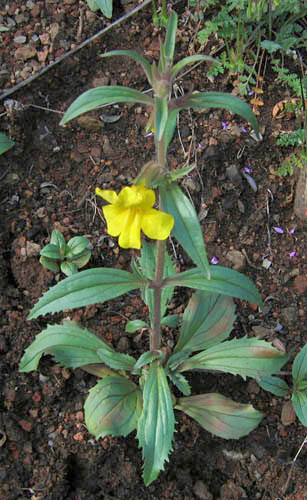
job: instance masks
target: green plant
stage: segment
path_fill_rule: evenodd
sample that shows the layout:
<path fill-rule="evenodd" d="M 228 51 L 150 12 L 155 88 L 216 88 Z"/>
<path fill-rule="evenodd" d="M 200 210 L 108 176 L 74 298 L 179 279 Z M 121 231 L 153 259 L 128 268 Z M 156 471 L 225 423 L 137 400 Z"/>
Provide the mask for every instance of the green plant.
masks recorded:
<path fill-rule="evenodd" d="M 79 269 L 85 266 L 88 262 L 91 256 L 90 243 L 88 239 L 80 236 L 71 238 L 67 243 L 60 230 L 54 229 L 51 235 L 50 243 L 43 248 L 40 253 L 40 261 L 43 266 L 49 270 L 56 272 L 62 271 L 67 277 L 77 273 Z"/>
<path fill-rule="evenodd" d="M 1 133 L 0 134 L 0 155 L 2 155 L 3 154 L 14 146 L 14 142 L 8 137 L 5 134 Z"/>
<path fill-rule="evenodd" d="M 291 402 L 297 416 L 303 425 L 307 428 L 307 344 L 306 344 L 296 356 L 292 365 L 292 374 L 293 384 L 291 389 L 285 380 L 275 376 L 261 377 L 258 382 L 261 387 L 277 396 L 285 397 L 291 392 Z"/>
<path fill-rule="evenodd" d="M 221 39 L 225 47 L 222 53 L 208 71 L 207 76 L 212 79 L 219 74 L 227 71 L 231 74 L 237 75 L 239 80 L 236 84 L 240 94 L 245 96 L 251 89 L 251 85 L 256 85 L 257 75 L 261 69 L 260 50 L 264 50 L 271 54 L 278 52 L 283 56 L 293 52 L 306 45 L 307 31 L 304 27 L 304 17 L 307 12 L 307 7 L 299 0 L 291 0 L 287 2 L 260 0 L 225 0 L 221 2 L 217 0 L 212 0 L 207 2 L 196 2 L 190 1 L 191 17 L 196 20 L 203 19 L 205 13 L 208 19 L 204 23 L 204 27 L 200 29 L 197 36 L 200 43 L 206 43 L 212 35 Z M 210 15 L 214 7 L 214 14 Z"/>
<path fill-rule="evenodd" d="M 209 264 L 198 216 L 193 205 L 176 182 L 192 170 L 193 164 L 170 172 L 167 162 L 167 148 L 175 132 L 177 114 L 182 110 L 191 108 L 204 109 L 212 107 L 225 108 L 240 115 L 250 122 L 258 134 L 257 122 L 248 105 L 235 96 L 216 92 L 190 92 L 178 98 L 171 98 L 171 85 L 178 74 L 187 64 L 207 60 L 207 56 L 193 55 L 173 64 L 177 23 L 177 14 L 171 12 L 165 40 L 161 46 L 159 63 L 150 64 L 143 56 L 135 52 L 123 50 L 112 51 L 101 57 L 108 57 L 116 55 L 127 56 L 141 65 L 153 89 L 153 98 L 129 87 L 105 86 L 86 91 L 71 104 L 61 122 L 62 126 L 82 113 L 98 108 L 104 104 L 127 102 L 141 104 L 152 109 L 147 127 L 154 131 L 156 157 L 144 166 L 131 187 L 124 186 L 119 194 L 111 190 L 96 189 L 96 193 L 109 203 L 102 208 L 107 224 L 107 232 L 114 237 L 119 237 L 118 244 L 124 248 L 141 248 L 139 257 L 131 261 L 131 271 L 112 268 L 89 269 L 68 277 L 46 292 L 30 312 L 30 319 L 46 314 L 103 302 L 120 296 L 132 290 L 139 290 L 148 310 L 148 321 L 138 318 L 127 323 L 126 330 L 130 332 L 146 328 L 149 333 L 149 349 L 137 359 L 131 355 L 116 352 L 112 347 L 89 331 L 70 321 L 64 321 L 62 325 L 48 325 L 26 350 L 20 363 L 20 371 L 27 372 L 37 369 L 42 354 L 52 354 L 56 362 L 68 367 L 80 368 L 102 379 L 91 389 L 85 404 L 85 421 L 88 429 L 97 439 L 106 435 L 125 436 L 134 430 L 143 452 L 144 466 L 143 477 L 147 486 L 158 477 L 172 448 L 175 429 L 175 410 L 182 411 L 196 420 L 208 431 L 225 438 L 238 438 L 251 432 L 261 420 L 262 414 L 249 404 L 240 404 L 216 393 L 192 395 L 192 388 L 185 374 L 188 370 L 204 372 L 210 370 L 259 379 L 274 374 L 288 360 L 288 356 L 265 341 L 253 338 L 228 339 L 235 320 L 234 297 L 261 305 L 261 297 L 254 284 L 245 276 L 232 269 Z M 162 344 L 162 330 L 164 326 L 176 327 L 180 318 L 168 312 L 168 306 L 173 296 L 174 288 L 179 286 L 195 289 L 183 314 L 179 335 L 174 350 Z M 193 261 L 195 267 L 178 273 L 166 249 L 166 241 L 171 231 L 173 236 Z M 156 242 L 141 241 L 141 231 Z M 153 208 L 156 201 L 156 190 L 159 194 L 158 209 Z"/>
<path fill-rule="evenodd" d="M 88 5 L 90 9 L 94 12 L 98 11 L 96 10 L 101 10 L 101 11 L 107 18 L 111 18 L 112 16 L 113 4 L 113 0 L 87 0 Z"/>

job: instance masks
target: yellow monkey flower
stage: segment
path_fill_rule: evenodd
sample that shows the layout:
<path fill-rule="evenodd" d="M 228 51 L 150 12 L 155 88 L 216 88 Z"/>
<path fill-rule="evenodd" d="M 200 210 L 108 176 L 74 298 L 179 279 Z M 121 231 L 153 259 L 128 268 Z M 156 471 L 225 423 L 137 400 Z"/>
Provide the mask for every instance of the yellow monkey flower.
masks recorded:
<path fill-rule="evenodd" d="M 141 230 L 147 236 L 152 239 L 163 240 L 169 236 L 174 226 L 174 219 L 172 215 L 152 208 L 156 202 L 156 198 L 154 190 L 146 188 L 144 184 L 129 186 L 127 186 L 122 189 L 119 194 L 111 190 L 103 190 L 96 188 L 95 193 L 100 196 L 105 200 L 109 202 L 109 205 L 104 206 L 102 210 L 107 223 L 107 231 L 111 236 L 115 237 L 119 236 L 118 244 L 123 248 L 130 248 L 141 249 Z"/>

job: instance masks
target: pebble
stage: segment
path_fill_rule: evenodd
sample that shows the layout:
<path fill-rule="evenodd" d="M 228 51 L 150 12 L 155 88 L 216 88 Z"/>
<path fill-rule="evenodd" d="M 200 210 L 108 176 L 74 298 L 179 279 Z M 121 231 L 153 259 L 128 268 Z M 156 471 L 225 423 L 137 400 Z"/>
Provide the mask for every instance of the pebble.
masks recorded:
<path fill-rule="evenodd" d="M 14 42 L 18 44 L 24 44 L 26 41 L 26 36 L 22 35 L 18 35 L 20 36 L 15 36 L 14 38 Z"/>
<path fill-rule="evenodd" d="M 36 50 L 32 47 L 29 45 L 25 45 L 15 50 L 14 57 L 17 59 L 25 61 L 34 57 L 35 57 L 36 53 Z"/>
<path fill-rule="evenodd" d="M 200 479 L 198 482 L 197 480 L 193 487 L 193 491 L 197 498 L 201 500 L 212 500 L 213 498 L 213 496 L 208 489 L 207 485 L 202 481 Z"/>
<path fill-rule="evenodd" d="M 234 249 L 235 250 L 231 250 L 226 254 L 226 258 L 231 262 L 232 266 L 231 266 L 234 270 L 241 271 L 243 270 L 245 266 L 246 260 L 245 256 L 239 251 Z"/>

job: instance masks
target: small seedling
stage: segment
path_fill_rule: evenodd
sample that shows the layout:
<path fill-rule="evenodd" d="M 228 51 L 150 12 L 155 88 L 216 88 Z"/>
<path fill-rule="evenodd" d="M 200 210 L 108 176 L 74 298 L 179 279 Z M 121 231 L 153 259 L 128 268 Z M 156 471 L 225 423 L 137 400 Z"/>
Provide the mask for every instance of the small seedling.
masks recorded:
<path fill-rule="evenodd" d="M 78 269 L 84 267 L 88 262 L 91 256 L 90 243 L 88 239 L 80 236 L 74 237 L 67 242 L 62 234 L 59 230 L 55 229 L 52 233 L 50 243 L 43 248 L 40 253 L 40 263 L 49 270 L 56 273 L 62 271 L 67 276 L 78 273 Z"/>

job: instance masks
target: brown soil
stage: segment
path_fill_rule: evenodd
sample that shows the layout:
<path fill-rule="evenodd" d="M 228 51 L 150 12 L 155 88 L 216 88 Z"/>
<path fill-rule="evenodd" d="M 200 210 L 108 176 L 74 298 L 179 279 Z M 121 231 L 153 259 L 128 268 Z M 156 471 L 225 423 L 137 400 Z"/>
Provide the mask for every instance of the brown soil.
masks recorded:
<path fill-rule="evenodd" d="M 194 393 L 216 391 L 241 402 L 251 402 L 266 415 L 260 426 L 248 436 L 238 441 L 225 441 L 209 434 L 188 418 L 178 413 L 174 450 L 159 479 L 146 489 L 141 478 L 141 454 L 134 433 L 125 439 L 106 438 L 95 442 L 84 426 L 83 406 L 88 391 L 95 383 L 95 377 L 78 370 L 73 371 L 57 367 L 48 357 L 42 360 L 39 371 L 28 374 L 18 373 L 18 365 L 24 350 L 47 323 L 61 321 L 62 314 L 27 322 L 28 312 L 42 293 L 59 280 L 38 263 L 39 250 L 48 242 L 52 229 L 57 228 L 68 238 L 77 235 L 87 235 L 95 249 L 87 267 L 102 266 L 128 268 L 132 253 L 118 249 L 117 242 L 106 235 L 104 223 L 94 197 L 94 187 L 118 189 L 134 177 L 144 163 L 152 158 L 154 147 L 152 137 L 144 138 L 146 110 L 139 106 L 123 106 L 96 111 L 64 128 L 58 127 L 61 114 L 81 92 L 96 85 L 121 84 L 143 90 L 148 88 L 145 78 L 134 62 L 120 58 L 100 59 L 99 54 L 111 49 L 126 48 L 141 50 L 150 58 L 158 55 L 159 33 L 151 24 L 151 12 L 148 8 L 66 60 L 11 96 L 23 109 L 1 119 L 1 129 L 16 141 L 15 147 L 1 157 L 0 190 L 1 293 L 0 304 L 1 403 L 0 426 L 0 496 L 2 500 L 33 499 L 55 500 L 142 499 L 221 499 L 306 500 L 306 445 L 296 460 L 286 492 L 285 487 L 293 459 L 307 432 L 297 419 L 281 417 L 285 401 L 261 390 L 256 383 L 225 375 L 196 375 L 190 378 Z M 201 215 L 209 258 L 217 256 L 221 265 L 232 266 L 228 251 L 235 249 L 245 258 L 242 270 L 256 282 L 266 303 L 261 314 L 244 302 L 237 302 L 236 336 L 258 334 L 296 353 L 306 342 L 306 242 L 303 224 L 293 213 L 295 180 L 275 177 L 274 172 L 286 154 L 276 146 L 276 131 L 295 128 L 295 121 L 272 120 L 272 107 L 285 97 L 285 91 L 268 71 L 265 77 L 264 107 L 259 118 L 265 136 L 260 143 L 250 137 L 248 125 L 228 112 L 212 110 L 207 113 L 182 113 L 175 138 L 170 147 L 170 168 L 197 161 L 197 167 L 183 183 Z M 0 86 L 5 89 L 26 78 L 102 28 L 106 20 L 83 10 L 81 25 L 79 3 L 75 0 L 26 2 L 11 1 L 8 14 L 0 7 L 5 23 L 8 15 L 15 23 L 10 31 L 1 34 L 0 57 L 1 69 Z M 126 321 L 143 314 L 144 307 L 139 296 L 129 295 L 111 302 L 71 312 L 70 316 L 120 349 L 139 355 L 148 345 L 147 335 L 127 336 L 124 331 Z M 232 91 L 230 83 L 221 80 L 212 85 L 204 76 L 204 67 L 200 66 L 177 83 L 187 90 L 192 82 L 196 90 Z M 178 60 L 195 49 L 192 25 L 182 23 L 186 18 L 179 3 L 180 18 L 177 51 Z M 170 246 L 170 252 L 182 269 L 192 265 L 179 248 Z M 181 312 L 188 296 L 186 292 L 177 289 L 172 308 Z M 255 193 L 240 172 L 248 165 L 258 188 Z M 108 115 L 123 114 L 117 123 L 104 123 L 99 118 L 102 112 Z M 17 52 L 31 41 L 33 50 L 29 59 Z M 228 176 L 226 168 L 238 168 L 239 180 Z M 21 35 L 28 37 L 24 45 L 14 42 L 14 38 Z M 168 329 L 164 341 L 171 340 L 177 333 Z M 272 263 L 268 270 L 262 265 L 265 254 Z M 275 226 L 284 228 L 283 235 L 273 231 Z M 123 12 L 115 10 L 114 20 Z M 228 124 L 224 131 L 222 121 Z"/>

